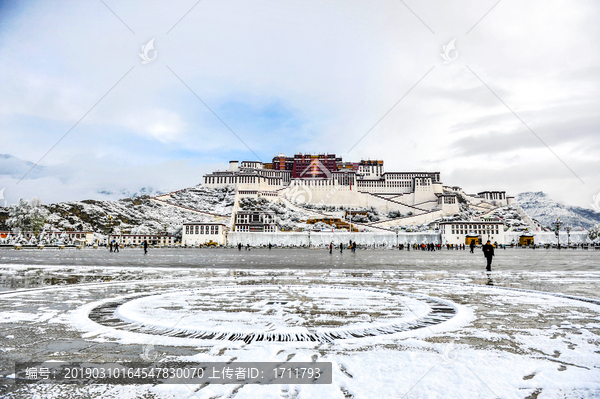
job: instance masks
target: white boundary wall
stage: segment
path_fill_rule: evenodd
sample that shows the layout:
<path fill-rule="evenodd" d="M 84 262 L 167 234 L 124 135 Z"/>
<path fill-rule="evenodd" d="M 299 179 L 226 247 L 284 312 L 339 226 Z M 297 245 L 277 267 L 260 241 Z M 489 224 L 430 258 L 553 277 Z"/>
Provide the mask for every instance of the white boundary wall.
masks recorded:
<path fill-rule="evenodd" d="M 394 232 L 365 232 L 361 233 L 339 232 L 310 232 L 310 246 L 328 246 L 331 241 L 337 247 L 341 242 L 347 245 L 350 240 L 356 241 L 358 245 L 365 245 L 395 248 L 398 243 L 402 244 L 441 243 L 441 234 L 437 232 L 399 232 L 397 238 Z M 309 232 L 277 232 L 273 233 L 247 232 L 229 232 L 227 238 L 227 245 L 236 246 L 239 242 L 243 245 L 260 246 L 271 244 L 279 246 L 309 246 Z M 536 244 L 557 243 L 556 237 L 553 232 L 533 232 Z M 571 244 L 588 242 L 587 231 L 571 232 Z M 518 243 L 519 236 L 526 232 L 504 232 L 505 244 L 509 246 L 514 238 L 514 244 Z M 563 230 L 560 234 L 561 244 L 567 245 L 567 234 Z"/>
<path fill-rule="evenodd" d="M 367 245 L 379 247 L 386 247 L 395 248 L 398 243 L 403 244 L 440 243 L 440 234 L 436 232 L 420 232 L 410 233 L 400 232 L 397 237 L 395 233 L 391 232 L 371 232 L 365 233 L 335 232 L 310 232 L 310 246 L 328 246 L 330 242 L 339 247 L 340 243 L 348 244 L 350 240 L 355 241 L 359 245 Z M 274 233 L 230 232 L 227 238 L 227 244 L 231 246 L 236 246 L 239 242 L 244 246 L 248 244 L 252 246 L 259 246 L 271 244 L 279 246 L 309 246 L 309 236 L 308 232 L 278 232 Z"/>
<path fill-rule="evenodd" d="M 557 239 L 554 232 L 546 232 L 532 231 L 528 232 L 523 231 L 519 232 L 505 232 L 505 241 L 508 246 L 512 242 L 518 244 L 520 236 L 524 234 L 533 234 L 536 245 L 547 244 L 557 244 Z M 590 242 L 588 239 L 588 231 L 583 231 L 571 231 L 570 236 L 570 240 L 571 244 L 585 243 Z M 560 241 L 561 245 L 567 245 L 568 241 L 568 236 L 566 231 L 560 231 Z"/>

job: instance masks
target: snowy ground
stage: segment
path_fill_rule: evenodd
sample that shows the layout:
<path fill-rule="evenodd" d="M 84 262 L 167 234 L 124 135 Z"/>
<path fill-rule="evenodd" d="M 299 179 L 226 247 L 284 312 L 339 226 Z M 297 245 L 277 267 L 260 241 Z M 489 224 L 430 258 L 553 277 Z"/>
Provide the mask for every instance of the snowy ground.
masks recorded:
<path fill-rule="evenodd" d="M 102 251 L 0 251 L 0 376 L 10 375 L 15 361 L 43 360 L 82 361 L 137 361 L 150 349 L 160 359 L 206 361 L 325 361 L 334 363 L 332 385 L 131 385 L 125 386 L 87 385 L 0 386 L 0 396 L 12 398 L 36 397 L 191 398 L 594 398 L 600 395 L 600 251 L 508 249 L 497 253 L 492 274 L 483 273 L 482 255 L 459 251 L 420 252 L 416 251 L 368 250 L 330 254 L 325 250 L 254 249 L 249 252 L 225 249 L 153 249 L 146 258 L 136 249 L 113 254 Z M 207 332 L 255 335 L 250 340 L 203 339 Z M 108 316 L 95 316 L 106 303 L 118 303 Z M 437 306 L 452 310 L 443 318 L 430 318 Z M 302 334 L 324 337 L 336 335 L 338 339 L 302 340 Z M 255 338 L 267 334 L 282 338 L 271 343 Z M 171 335 L 176 330 L 185 334 Z"/>

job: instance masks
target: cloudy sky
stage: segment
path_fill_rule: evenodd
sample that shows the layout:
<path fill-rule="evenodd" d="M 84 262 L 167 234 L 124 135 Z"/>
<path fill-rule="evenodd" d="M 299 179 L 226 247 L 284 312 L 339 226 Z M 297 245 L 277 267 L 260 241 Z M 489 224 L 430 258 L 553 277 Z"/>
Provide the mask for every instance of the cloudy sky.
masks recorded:
<path fill-rule="evenodd" d="M 142 189 L 173 190 L 200 183 L 202 174 L 226 166 L 229 159 L 270 161 L 276 153 L 336 153 L 346 160 L 385 159 L 386 171 L 440 171 L 444 184 L 463 186 L 468 193 L 497 188 L 514 195 L 526 191 L 542 191 L 563 202 L 588 207 L 600 189 L 600 4 L 596 1 L 487 0 L 483 1 L 345 0 L 294 0 L 68 1 L 54 2 L 0 2 L 0 152 L 17 158 L 0 157 L 0 189 L 9 203 L 39 195 L 45 203 L 73 199 L 118 197 L 120 192 Z M 154 60 L 145 64 L 138 54 L 152 38 L 155 49 L 146 55 Z M 455 49 L 443 56 L 443 46 L 455 39 Z M 31 166 L 41 159 L 40 165 L 23 178 Z"/>

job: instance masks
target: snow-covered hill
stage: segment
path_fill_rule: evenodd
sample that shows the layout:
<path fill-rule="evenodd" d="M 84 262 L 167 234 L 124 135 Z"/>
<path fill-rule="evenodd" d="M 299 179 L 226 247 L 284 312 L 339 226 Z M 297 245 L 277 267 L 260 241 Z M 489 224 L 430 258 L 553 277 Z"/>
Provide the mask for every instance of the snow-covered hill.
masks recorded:
<path fill-rule="evenodd" d="M 106 234 L 111 227 L 116 231 L 138 233 L 177 232 L 184 222 L 195 221 L 224 220 L 232 213 L 235 201 L 235 191 L 231 189 L 215 189 L 205 188 L 200 185 L 155 197 L 144 195 L 112 201 L 89 200 L 81 201 L 70 201 L 42 206 L 50 212 L 45 229 L 60 230 L 83 230 Z M 600 222 L 600 213 L 579 207 L 566 205 L 554 201 L 542 192 L 526 192 L 518 195 L 517 200 L 521 208 L 531 217 L 536 219 L 544 226 L 548 226 L 558 217 L 568 226 L 589 228 Z M 283 204 L 274 204 L 263 199 L 259 200 L 244 199 L 240 204 L 240 209 L 274 211 L 280 229 L 291 230 L 314 227 L 306 224 L 305 220 L 314 215 L 311 209 L 292 209 Z M 445 220 L 467 220 L 483 216 L 500 216 L 509 227 L 518 228 L 528 227 L 515 206 L 506 206 L 487 213 L 470 208 L 465 204 L 461 204 L 461 212 Z M 0 208 L 0 230 L 7 229 L 8 208 Z M 397 226 L 420 230 L 427 230 L 431 228 L 430 224 L 420 226 Z M 320 212 L 334 214 L 331 209 L 321 209 Z"/>
<path fill-rule="evenodd" d="M 231 213 L 235 193 L 231 190 L 223 189 L 208 189 L 197 186 L 182 190 L 160 201 L 153 200 L 150 196 L 142 196 L 112 201 L 87 200 L 62 202 L 54 204 L 42 205 L 50 214 L 46 222 L 45 230 L 65 230 L 88 231 L 106 234 L 112 226 L 114 232 L 133 233 L 141 233 L 176 232 L 184 222 L 213 220 L 217 217 L 200 211 L 222 214 Z M 8 229 L 4 222 L 8 217 L 8 208 L 0 208 L 0 230 Z"/>
<path fill-rule="evenodd" d="M 544 226 L 549 226 L 555 221 L 558 216 L 565 226 L 589 228 L 596 224 L 600 223 L 600 213 L 592 210 L 576 206 L 566 205 L 555 201 L 542 192 L 525 192 L 517 195 L 517 202 L 526 213 L 531 217 L 538 220 Z"/>
<path fill-rule="evenodd" d="M 216 189 L 205 188 L 199 185 L 171 193 L 167 196 L 158 196 L 169 203 L 215 214 L 224 215 L 231 215 L 235 200 L 235 190 L 230 188 Z"/>

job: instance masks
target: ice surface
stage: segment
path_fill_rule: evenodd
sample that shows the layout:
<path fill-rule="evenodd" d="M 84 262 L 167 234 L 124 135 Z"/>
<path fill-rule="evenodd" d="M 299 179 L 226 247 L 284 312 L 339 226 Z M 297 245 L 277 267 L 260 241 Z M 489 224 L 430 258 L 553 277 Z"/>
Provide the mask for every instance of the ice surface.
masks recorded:
<path fill-rule="evenodd" d="M 132 250 L 117 254 L 89 251 L 2 251 L 0 307 L 0 375 L 11 374 L 10 363 L 23 358 L 62 360 L 116 360 L 139 361 L 144 345 L 153 344 L 161 359 L 204 361 L 332 361 L 335 376 L 331 385 L 222 386 L 218 385 L 107 386 L 101 385 L 77 386 L 53 385 L 16 388 L 1 395 L 14 398 L 36 397 L 63 398 L 91 397 L 218 398 L 465 398 L 591 398 L 600 397 L 600 305 L 563 296 L 600 299 L 600 251 L 510 249 L 497 251 L 493 273 L 484 274 L 482 255 L 459 251 L 434 251 L 362 250 L 329 255 L 328 250 L 254 249 L 246 252 L 226 249 L 152 250 L 147 258 Z M 419 300 L 399 302 L 388 291 L 435 297 L 456 304 L 462 311 L 454 318 L 438 326 L 400 333 L 328 342 L 244 342 L 189 339 L 97 325 L 87 315 L 98 304 L 138 295 L 118 310 L 140 324 L 167 325 L 178 322 L 186 328 L 264 329 L 357 327 L 415 316 L 426 310 Z M 302 312 L 313 307 L 318 310 L 312 316 Z"/>

